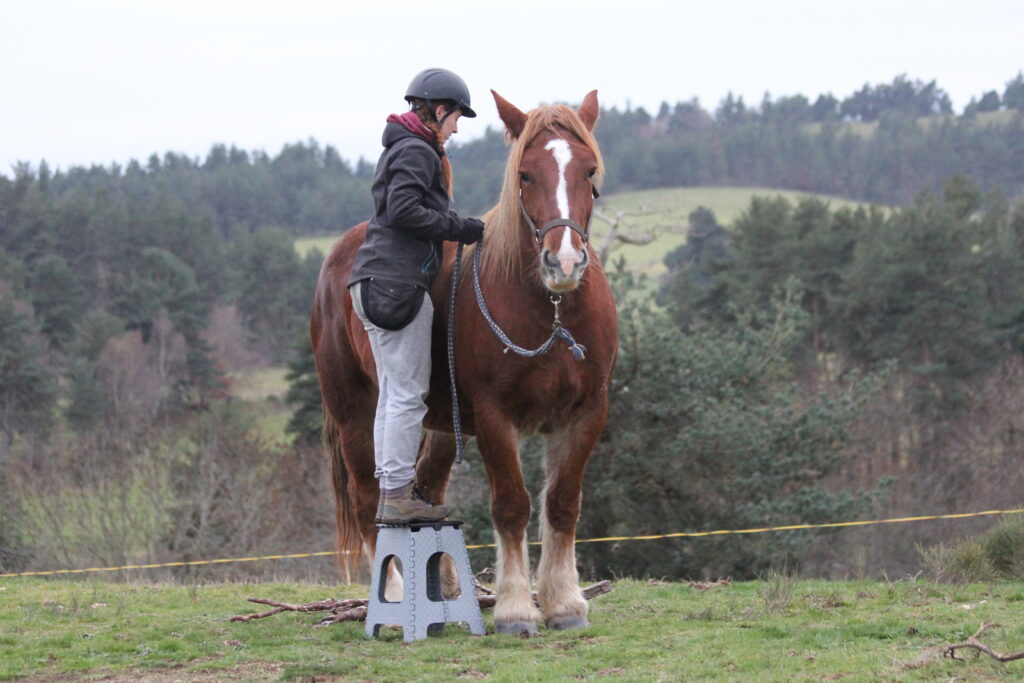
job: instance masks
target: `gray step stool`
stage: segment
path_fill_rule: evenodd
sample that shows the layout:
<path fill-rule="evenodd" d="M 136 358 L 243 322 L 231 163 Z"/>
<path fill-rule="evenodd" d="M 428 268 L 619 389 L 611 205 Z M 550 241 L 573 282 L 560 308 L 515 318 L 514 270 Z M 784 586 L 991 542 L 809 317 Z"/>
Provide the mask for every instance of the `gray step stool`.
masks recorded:
<path fill-rule="evenodd" d="M 371 587 L 365 625 L 366 636 L 376 638 L 382 625 L 396 625 L 402 628 L 405 642 L 426 638 L 428 634 L 440 631 L 447 622 L 466 622 L 472 634 L 481 635 L 485 633 L 463 535 L 460 528 L 463 522 L 454 520 L 403 525 L 378 525 L 377 542 L 371 577 Z M 443 599 L 440 571 L 442 553 L 449 555 L 454 562 L 461 591 L 459 596 L 450 600 Z M 403 582 L 403 599 L 399 602 L 386 601 L 385 590 L 388 563 L 393 557 L 401 563 Z"/>

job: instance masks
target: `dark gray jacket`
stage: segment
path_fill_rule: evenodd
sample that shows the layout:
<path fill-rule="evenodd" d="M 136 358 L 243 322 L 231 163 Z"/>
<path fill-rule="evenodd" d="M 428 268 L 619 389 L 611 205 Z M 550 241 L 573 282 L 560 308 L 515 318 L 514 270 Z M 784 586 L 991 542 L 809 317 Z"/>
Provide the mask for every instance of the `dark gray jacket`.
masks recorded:
<path fill-rule="evenodd" d="M 439 269 L 442 240 L 458 240 L 464 229 L 464 221 L 448 209 L 449 199 L 444 181 L 440 155 L 432 144 L 397 123 L 389 122 L 385 128 L 382 141 L 385 149 L 378 162 L 372 186 L 375 214 L 368 224 L 365 240 L 358 251 L 348 285 L 373 277 L 413 284 L 428 290 Z"/>

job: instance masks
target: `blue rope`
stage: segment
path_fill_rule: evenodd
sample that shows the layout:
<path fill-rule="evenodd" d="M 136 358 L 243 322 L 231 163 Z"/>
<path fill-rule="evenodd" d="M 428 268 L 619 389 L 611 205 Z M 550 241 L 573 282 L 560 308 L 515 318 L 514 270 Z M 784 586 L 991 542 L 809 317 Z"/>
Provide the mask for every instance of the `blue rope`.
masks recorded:
<path fill-rule="evenodd" d="M 459 280 L 462 255 L 464 245 L 459 243 L 457 249 L 452 276 L 452 284 L 449 299 L 449 308 L 447 338 L 447 353 L 448 357 L 454 429 L 456 441 L 456 464 L 462 464 L 463 440 L 461 418 L 458 402 L 456 379 L 454 339 L 455 335 L 455 301 Z"/>
<path fill-rule="evenodd" d="M 482 250 L 478 247 L 474 252 L 473 271 L 473 282 L 478 306 L 488 324 L 496 336 L 506 347 L 506 351 L 511 350 L 522 357 L 534 357 L 548 352 L 556 339 L 561 338 L 569 345 L 569 349 L 575 360 L 580 361 L 585 358 L 586 348 L 582 345 L 576 342 L 571 333 L 562 326 L 558 319 L 557 306 L 552 334 L 546 342 L 536 349 L 532 350 L 516 345 L 498 325 L 489 311 L 482 292 L 479 276 L 481 255 Z"/>
<path fill-rule="evenodd" d="M 530 350 L 515 344 L 495 321 L 485 301 L 480 283 L 480 267 L 482 248 L 482 240 L 474 250 L 473 263 L 473 285 L 478 307 L 495 336 L 506 346 L 505 353 L 511 350 L 520 356 L 528 358 L 546 354 L 558 338 L 565 341 L 574 360 L 581 361 L 585 359 L 586 347 L 576 341 L 571 333 L 560 324 L 557 300 L 551 299 L 556 308 L 552 334 L 540 347 Z M 455 301 L 460 275 L 463 246 L 460 242 L 457 249 L 452 275 L 452 285 L 449 297 L 449 309 L 447 337 L 447 346 L 453 415 L 453 423 L 456 441 L 456 463 L 461 464 L 463 451 L 463 433 L 457 395 L 454 340 L 455 332 Z"/>

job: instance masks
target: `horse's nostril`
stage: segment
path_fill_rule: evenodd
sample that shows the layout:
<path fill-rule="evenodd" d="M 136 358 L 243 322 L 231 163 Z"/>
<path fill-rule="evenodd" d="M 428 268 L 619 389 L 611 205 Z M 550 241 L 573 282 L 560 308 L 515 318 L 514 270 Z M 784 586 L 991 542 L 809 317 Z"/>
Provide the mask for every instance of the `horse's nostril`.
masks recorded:
<path fill-rule="evenodd" d="M 559 268 L 559 263 L 552 253 L 550 249 L 545 248 L 542 253 L 542 262 L 549 267 L 554 268 Z"/>

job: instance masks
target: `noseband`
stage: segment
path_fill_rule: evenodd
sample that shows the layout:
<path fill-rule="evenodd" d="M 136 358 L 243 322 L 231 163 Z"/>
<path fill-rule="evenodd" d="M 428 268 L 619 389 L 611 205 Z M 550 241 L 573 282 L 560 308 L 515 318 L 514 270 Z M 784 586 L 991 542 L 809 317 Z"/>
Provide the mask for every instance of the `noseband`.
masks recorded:
<path fill-rule="evenodd" d="M 545 235 L 553 229 L 560 226 L 567 227 L 577 233 L 584 244 L 588 243 L 589 237 L 590 217 L 586 228 L 584 228 L 574 221 L 567 218 L 556 218 L 546 223 L 540 228 L 538 228 L 526 209 L 522 194 L 522 190 L 520 188 L 519 201 L 522 214 L 532 231 L 540 247 L 541 246 Z M 594 187 L 592 191 L 595 199 L 599 196 L 598 190 Z"/>

